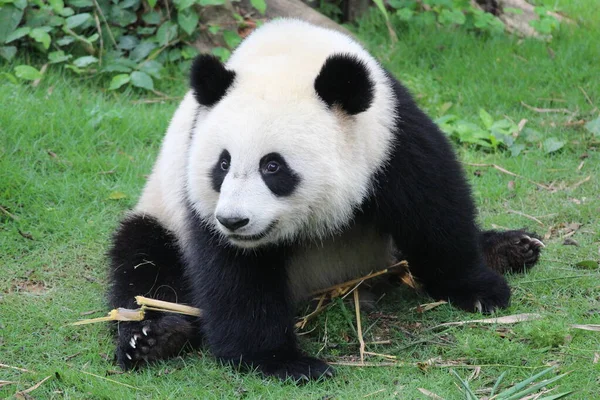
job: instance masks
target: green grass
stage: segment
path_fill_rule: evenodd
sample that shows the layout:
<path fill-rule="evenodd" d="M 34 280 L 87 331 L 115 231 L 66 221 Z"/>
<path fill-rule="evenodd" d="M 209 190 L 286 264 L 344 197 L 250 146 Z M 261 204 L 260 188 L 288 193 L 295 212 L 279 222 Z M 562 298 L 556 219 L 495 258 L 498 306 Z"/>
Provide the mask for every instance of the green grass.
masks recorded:
<path fill-rule="evenodd" d="M 449 399 L 460 398 L 455 379 L 447 367 L 416 368 L 415 364 L 438 356 L 446 363 L 459 363 L 454 369 L 464 378 L 472 373 L 461 364 L 482 365 L 480 375 L 470 382 L 470 389 L 491 388 L 500 374 L 507 372 L 500 388 L 517 383 L 555 362 L 571 373 L 558 382 L 561 391 L 576 390 L 575 398 L 595 398 L 600 380 L 600 363 L 593 364 L 594 354 L 600 352 L 600 333 L 570 329 L 571 324 L 600 324 L 600 275 L 598 269 L 584 270 L 573 265 L 580 260 L 599 259 L 600 233 L 600 143 L 580 127 L 563 126 L 568 116 L 559 113 L 541 114 L 522 107 L 521 101 L 536 107 L 577 109 L 577 118 L 591 119 L 599 114 L 585 99 L 581 88 L 600 106 L 600 84 L 598 62 L 600 19 L 592 1 L 564 2 L 565 11 L 581 21 L 581 27 L 562 30 L 550 44 L 507 37 L 483 38 L 457 30 L 409 29 L 398 25 L 399 42 L 391 48 L 385 27 L 377 13 L 365 19 L 357 31 L 373 52 L 416 93 L 420 103 L 436 118 L 443 103 L 454 103 L 449 112 L 476 122 L 480 106 L 498 119 L 505 115 L 517 121 L 524 118 L 545 137 L 555 136 L 569 142 L 561 151 L 547 155 L 534 144 L 518 157 L 461 147 L 457 148 L 464 162 L 496 164 L 539 183 L 556 186 L 556 191 L 541 190 L 529 182 L 489 168 L 465 167 L 473 184 L 483 227 L 527 227 L 543 234 L 564 223 L 584 224 L 572 237 L 580 246 L 565 246 L 560 231 L 547 240 L 541 263 L 529 275 L 509 277 L 514 290 L 513 305 L 501 315 L 529 312 L 541 313 L 542 320 L 503 327 L 493 325 L 457 327 L 440 332 L 426 329 L 444 322 L 478 318 L 445 305 L 421 314 L 410 308 L 428 301 L 403 288 L 387 296 L 378 304 L 386 319 L 363 313 L 363 330 L 372 325 L 364 340 L 391 340 L 391 344 L 367 346 L 370 351 L 397 356 L 406 366 L 357 368 L 338 366 L 335 380 L 298 387 L 250 375 L 240 375 L 215 363 L 208 353 L 174 359 L 136 373 L 110 374 L 118 368 L 112 363 L 113 344 L 105 324 L 67 328 L 66 323 L 82 318 L 81 312 L 96 310 L 95 317 L 107 312 L 103 299 L 106 265 L 105 255 L 110 235 L 121 215 L 136 202 L 176 103 L 133 105 L 134 94 L 115 95 L 102 92 L 97 84 L 51 70 L 37 88 L 0 81 L 0 205 L 15 217 L 0 213 L 0 362 L 32 371 L 28 373 L 0 367 L 0 379 L 18 382 L 0 389 L 0 396 L 8 397 L 48 376 L 52 377 L 31 394 L 41 398 L 330 398 L 417 398 L 423 398 L 417 389 L 422 387 Z M 358 354 L 357 340 L 338 304 L 308 327 L 315 330 L 301 338 L 305 348 L 331 361 Z M 184 93 L 185 76 L 165 81 L 159 89 L 177 97 Z M 542 225 L 507 210 L 515 210 L 538 218 Z M 115 191 L 127 195 L 121 200 L 108 199 Z M 591 180 L 573 187 L 589 175 Z M 3 64 L 0 73 L 13 67 Z"/>

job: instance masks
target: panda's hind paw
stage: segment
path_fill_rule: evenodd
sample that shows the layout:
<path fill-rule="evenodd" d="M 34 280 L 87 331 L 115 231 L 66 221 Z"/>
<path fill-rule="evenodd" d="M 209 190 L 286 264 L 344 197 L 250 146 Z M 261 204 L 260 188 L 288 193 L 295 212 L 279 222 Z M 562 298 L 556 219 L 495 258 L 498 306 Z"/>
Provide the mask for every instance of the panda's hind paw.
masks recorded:
<path fill-rule="evenodd" d="M 501 273 L 516 272 L 524 272 L 533 267 L 538 261 L 541 251 L 545 246 L 541 239 L 534 233 L 530 233 L 523 230 L 511 230 L 503 232 L 491 231 L 483 233 L 483 249 L 488 266 L 493 269 Z"/>
<path fill-rule="evenodd" d="M 313 357 L 304 356 L 291 359 L 263 360 L 256 364 L 259 371 L 266 376 L 272 376 L 284 380 L 290 380 L 298 384 L 300 384 L 315 380 L 324 379 L 334 376 L 335 372 L 333 368 L 323 361 Z"/>
<path fill-rule="evenodd" d="M 125 370 L 133 369 L 148 363 L 177 355 L 185 345 L 193 336 L 194 332 L 193 325 L 182 316 L 166 316 L 161 318 L 139 322 L 122 322 L 119 326 L 119 335 L 116 353 L 116 359 L 121 368 Z"/>

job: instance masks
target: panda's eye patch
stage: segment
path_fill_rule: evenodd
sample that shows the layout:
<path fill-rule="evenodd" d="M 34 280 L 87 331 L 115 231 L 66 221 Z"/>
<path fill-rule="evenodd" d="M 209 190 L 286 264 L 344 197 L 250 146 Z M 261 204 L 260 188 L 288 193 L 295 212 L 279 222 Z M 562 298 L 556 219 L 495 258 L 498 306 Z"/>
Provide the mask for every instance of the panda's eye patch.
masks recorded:
<path fill-rule="evenodd" d="M 223 150 L 216 161 L 210 173 L 210 177 L 212 184 L 213 189 L 217 192 L 219 192 L 222 184 L 227 174 L 230 167 L 231 161 L 231 156 L 227 150 Z"/>
<path fill-rule="evenodd" d="M 300 177 L 288 164 L 282 155 L 278 153 L 269 153 L 261 158 L 259 165 L 259 170 L 263 180 L 272 193 L 278 196 L 288 196 L 292 194 L 300 182 Z"/>

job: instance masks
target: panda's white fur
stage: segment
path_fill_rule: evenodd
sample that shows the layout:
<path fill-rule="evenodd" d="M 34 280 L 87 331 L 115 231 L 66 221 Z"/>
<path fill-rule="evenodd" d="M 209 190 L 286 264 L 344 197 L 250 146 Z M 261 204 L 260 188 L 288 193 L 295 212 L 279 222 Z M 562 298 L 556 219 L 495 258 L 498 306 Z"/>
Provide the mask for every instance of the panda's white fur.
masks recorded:
<path fill-rule="evenodd" d="M 312 244 L 296 254 L 289 273 L 295 297 L 300 298 L 313 290 L 384 266 L 389 258 L 389 239 L 359 226 L 341 236 L 334 237 L 351 219 L 354 209 L 361 204 L 369 191 L 373 173 L 383 166 L 390 146 L 392 127 L 395 121 L 391 92 L 388 81 L 378 63 L 359 45 L 343 34 L 297 20 L 283 19 L 270 23 L 249 36 L 233 54 L 226 66 L 236 72 L 236 81 L 224 98 L 209 111 L 198 105 L 191 91 L 187 93 L 170 123 L 158 160 L 135 210 L 155 217 L 185 242 L 186 235 L 184 205 L 186 192 L 194 208 L 201 217 L 213 221 L 215 228 L 227 233 L 214 218 L 216 213 L 249 216 L 251 223 L 238 233 L 253 235 L 263 231 L 274 221 L 278 222 L 271 234 L 257 242 L 231 241 L 241 247 L 254 247 L 270 242 L 308 239 Z M 340 53 L 354 55 L 367 64 L 372 81 L 376 87 L 372 106 L 367 111 L 355 116 L 330 111 L 314 92 L 313 81 L 328 56 Z M 261 157 L 273 151 L 281 153 L 294 169 L 303 173 L 302 181 L 291 197 L 277 198 L 263 182 L 256 166 Z M 212 189 L 208 172 L 224 147 L 232 154 L 232 168 L 219 193 Z M 368 141 L 363 137 L 369 131 Z"/>

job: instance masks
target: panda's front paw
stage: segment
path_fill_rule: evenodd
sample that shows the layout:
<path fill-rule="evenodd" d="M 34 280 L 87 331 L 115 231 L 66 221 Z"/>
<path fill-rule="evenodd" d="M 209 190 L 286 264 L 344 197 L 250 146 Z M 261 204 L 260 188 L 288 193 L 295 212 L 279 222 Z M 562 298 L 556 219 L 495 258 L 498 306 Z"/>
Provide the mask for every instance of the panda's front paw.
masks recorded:
<path fill-rule="evenodd" d="M 148 320 L 140 322 L 120 322 L 119 327 L 119 333 L 116 354 L 117 361 L 121 368 L 128 370 L 142 365 L 146 363 L 168 358 L 178 354 L 188 341 L 193 338 L 194 330 L 192 323 L 183 317 L 179 316 L 168 315 L 154 320 Z"/>
<path fill-rule="evenodd" d="M 490 269 L 483 267 L 465 276 L 458 278 L 443 281 L 443 286 L 437 285 L 434 289 L 432 295 L 438 300 L 449 300 L 450 304 L 469 312 L 480 312 L 486 314 L 490 313 L 498 309 L 506 308 L 510 304 L 511 290 L 503 276 Z"/>
<path fill-rule="evenodd" d="M 315 380 L 329 378 L 333 376 L 335 372 L 333 368 L 323 361 L 309 356 L 300 356 L 290 359 L 284 359 L 262 360 L 255 365 L 260 372 L 266 376 L 272 376 L 284 380 L 290 379 L 299 384 Z"/>
<path fill-rule="evenodd" d="M 513 230 L 502 232 L 491 231 L 484 233 L 483 249 L 488 266 L 493 269 L 501 273 L 514 272 L 523 272 L 534 266 L 538 261 L 541 251 L 545 246 L 541 239 L 535 233 L 531 233 L 521 230 Z"/>

